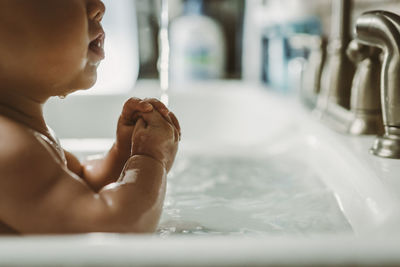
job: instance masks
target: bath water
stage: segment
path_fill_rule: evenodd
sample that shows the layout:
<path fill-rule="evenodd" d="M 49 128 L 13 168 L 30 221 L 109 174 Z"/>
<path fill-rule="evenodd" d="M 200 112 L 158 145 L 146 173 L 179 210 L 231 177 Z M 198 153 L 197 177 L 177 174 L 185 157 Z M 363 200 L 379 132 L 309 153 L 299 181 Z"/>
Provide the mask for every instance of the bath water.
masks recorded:
<path fill-rule="evenodd" d="M 182 235 L 255 235 L 266 234 L 289 235 L 308 235 L 320 233 L 335 233 L 352 232 L 351 226 L 342 213 L 333 193 L 326 187 L 301 156 L 277 155 L 253 157 L 243 156 L 209 156 L 197 154 L 183 153 L 177 157 L 176 162 L 168 177 L 167 192 L 164 208 L 158 232 L 159 236 Z"/>

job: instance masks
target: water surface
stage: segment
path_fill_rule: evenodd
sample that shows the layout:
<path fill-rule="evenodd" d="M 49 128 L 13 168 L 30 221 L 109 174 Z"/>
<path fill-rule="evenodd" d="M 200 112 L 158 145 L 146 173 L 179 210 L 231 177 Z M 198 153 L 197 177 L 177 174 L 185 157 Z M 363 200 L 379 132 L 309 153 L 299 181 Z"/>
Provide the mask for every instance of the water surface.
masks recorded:
<path fill-rule="evenodd" d="M 253 235 L 266 234 L 289 235 L 307 235 L 321 233 L 333 233 L 352 232 L 351 226 L 341 211 L 333 193 L 322 182 L 306 161 L 299 154 L 294 156 L 280 155 L 252 157 L 244 156 L 208 156 L 204 154 L 181 153 L 176 160 L 175 165 L 168 178 L 168 186 L 166 199 L 158 233 L 162 236 L 189 234 L 194 235 Z"/>

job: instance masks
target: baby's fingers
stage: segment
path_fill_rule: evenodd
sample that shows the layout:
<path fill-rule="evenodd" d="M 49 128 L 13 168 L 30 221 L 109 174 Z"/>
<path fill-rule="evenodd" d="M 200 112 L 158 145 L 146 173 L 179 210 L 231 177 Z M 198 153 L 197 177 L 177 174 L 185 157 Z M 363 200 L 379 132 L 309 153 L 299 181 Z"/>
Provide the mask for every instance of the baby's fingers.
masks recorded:
<path fill-rule="evenodd" d="M 157 99 L 153 98 L 146 98 L 145 101 L 149 103 L 161 114 L 167 119 L 169 112 L 168 108 L 161 102 Z"/>
<path fill-rule="evenodd" d="M 136 118 L 136 114 L 139 112 L 145 112 L 143 113 L 149 112 L 153 110 L 153 106 L 149 103 L 138 98 L 133 97 L 127 100 L 124 105 L 123 108 L 121 115 L 122 122 L 129 124 L 135 123 Z"/>
<path fill-rule="evenodd" d="M 165 118 L 161 113 L 156 110 L 158 109 L 155 109 L 151 112 L 145 113 L 141 113 L 140 116 L 145 122 L 146 124 L 151 125 L 159 125 L 167 122 L 166 121 L 166 120 L 172 124 L 172 122 L 170 118 Z"/>
<path fill-rule="evenodd" d="M 164 129 L 162 130 L 167 132 L 165 132 L 166 134 L 168 131 L 172 131 L 173 135 L 174 142 L 178 142 L 180 139 L 180 133 L 179 131 L 172 121 L 172 120 L 169 114 L 165 117 L 161 115 L 156 109 L 149 113 L 144 113 L 140 115 L 142 120 L 146 123 L 146 127 L 149 126 L 153 126 L 157 128 Z"/>
<path fill-rule="evenodd" d="M 178 120 L 173 112 L 169 112 L 169 115 L 173 123 L 173 124 L 177 130 L 179 134 L 180 137 L 181 135 L 181 130 L 180 125 Z"/>
<path fill-rule="evenodd" d="M 139 118 L 136 123 L 132 134 L 132 138 L 131 155 L 137 154 L 135 153 L 138 151 L 134 151 L 141 148 L 136 146 L 140 145 L 135 142 L 141 138 L 139 136 L 141 131 L 146 128 L 146 124 L 144 120 L 141 118 Z"/>
<path fill-rule="evenodd" d="M 163 103 L 156 99 L 152 98 L 150 99 L 146 99 L 144 100 L 152 104 L 157 111 L 170 123 L 178 130 L 179 134 L 180 136 L 181 134 L 181 129 L 179 123 L 179 122 L 174 114 L 168 110 L 168 109 Z"/>

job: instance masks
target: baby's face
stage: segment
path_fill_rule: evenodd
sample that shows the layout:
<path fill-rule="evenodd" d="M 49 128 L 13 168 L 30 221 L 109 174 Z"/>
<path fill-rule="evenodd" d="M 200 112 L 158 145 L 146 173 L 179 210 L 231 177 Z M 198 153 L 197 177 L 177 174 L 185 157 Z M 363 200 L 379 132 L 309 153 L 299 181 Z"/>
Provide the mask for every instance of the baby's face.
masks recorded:
<path fill-rule="evenodd" d="M 95 82 L 97 75 L 97 68 L 104 55 L 103 49 L 97 46 L 103 46 L 104 37 L 100 23 L 102 17 L 104 13 L 104 4 L 99 0 L 0 0 L 0 80 L 16 88 L 29 87 L 42 97 L 65 94 L 80 89 L 90 88 Z"/>

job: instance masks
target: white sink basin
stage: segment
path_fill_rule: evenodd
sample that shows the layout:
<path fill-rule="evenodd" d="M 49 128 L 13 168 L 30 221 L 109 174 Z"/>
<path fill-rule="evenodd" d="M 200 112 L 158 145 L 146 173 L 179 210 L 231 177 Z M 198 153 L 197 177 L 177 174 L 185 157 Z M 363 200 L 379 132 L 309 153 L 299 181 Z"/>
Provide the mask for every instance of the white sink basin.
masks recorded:
<path fill-rule="evenodd" d="M 350 137 L 336 133 L 320 123 L 295 99 L 276 95 L 264 89 L 237 82 L 216 82 L 194 86 L 170 93 L 171 107 L 181 122 L 183 138 L 177 161 L 169 177 L 167 197 L 159 231 L 157 235 L 121 235 L 99 234 L 41 237 L 0 238 L 0 264 L 89 264 L 100 265 L 135 264 L 143 266 L 171 265 L 175 266 L 200 265 L 214 266 L 221 265 L 316 264 L 369 264 L 400 263 L 400 234 L 399 214 L 400 206 L 400 161 L 377 158 L 367 153 L 374 137 Z M 63 140 L 64 147 L 81 156 L 104 151 L 111 145 L 116 119 L 126 96 L 104 97 L 70 96 L 61 105 L 60 100 L 53 100 L 46 108 L 48 122 Z M 157 95 L 157 82 L 141 80 L 133 94 L 140 97 Z M 37 251 L 47 251 L 44 256 Z"/>

